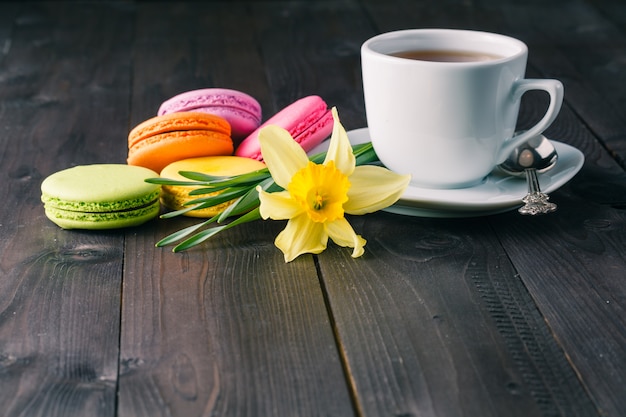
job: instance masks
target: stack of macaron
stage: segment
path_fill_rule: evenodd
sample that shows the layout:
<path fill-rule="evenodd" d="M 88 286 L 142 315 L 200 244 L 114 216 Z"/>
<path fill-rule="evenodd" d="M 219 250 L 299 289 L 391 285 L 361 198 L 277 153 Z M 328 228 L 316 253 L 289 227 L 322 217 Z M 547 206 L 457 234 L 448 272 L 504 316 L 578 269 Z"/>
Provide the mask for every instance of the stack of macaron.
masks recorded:
<path fill-rule="evenodd" d="M 241 174 L 264 168 L 258 136 L 260 130 L 270 124 L 277 125 L 286 129 L 305 151 L 312 149 L 331 134 L 333 122 L 332 115 L 326 103 L 321 97 L 313 95 L 302 98 L 289 105 L 261 124 L 262 114 L 260 105 L 253 97 L 235 90 L 211 88 L 184 92 L 165 101 L 160 105 L 156 116 L 138 125 L 129 133 L 129 164 L 147 167 L 160 173 L 163 178 L 185 180 L 178 172 L 185 171 L 197 172 L 215 176 L 229 176 Z M 188 194 L 193 188 L 182 186 L 163 186 L 161 201 L 169 209 L 180 210 L 192 199 Z M 227 203 L 216 207 L 189 211 L 184 215 L 196 217 L 211 217 L 227 207 Z M 230 133 L 225 129 L 224 125 L 230 126 Z"/>
<path fill-rule="evenodd" d="M 302 98 L 287 106 L 263 123 L 261 107 L 256 99 L 240 91 L 221 88 L 207 88 L 182 93 L 162 102 L 155 116 L 135 126 L 128 134 L 128 165 L 114 164 L 100 164 L 75 167 L 54 173 L 42 183 L 42 195 L 46 216 L 63 228 L 103 229 L 137 225 L 158 216 L 160 204 L 170 209 L 179 210 L 190 200 L 188 193 L 192 188 L 181 186 L 159 186 L 147 183 L 145 179 L 159 176 L 172 179 L 186 179 L 179 174 L 182 170 L 220 176 L 241 174 L 264 168 L 258 138 L 259 130 L 270 124 L 285 128 L 307 152 L 331 135 L 333 124 L 332 114 L 322 97 L 313 95 Z M 217 207 L 190 211 L 187 215 L 197 217 L 210 217 L 227 207 L 228 202 Z"/>
<path fill-rule="evenodd" d="M 147 167 L 159 172 L 170 163 L 183 159 L 196 157 L 232 155 L 262 160 L 258 135 L 260 130 L 267 125 L 272 124 L 285 128 L 306 152 L 313 148 L 330 135 L 333 122 L 332 115 L 326 103 L 320 96 L 312 95 L 299 99 L 283 109 L 262 124 L 262 112 L 259 103 L 252 97 L 236 90 L 217 88 L 209 88 L 184 92 L 165 101 L 160 105 L 156 116 L 141 123 L 131 130 L 128 139 L 128 164 Z"/>

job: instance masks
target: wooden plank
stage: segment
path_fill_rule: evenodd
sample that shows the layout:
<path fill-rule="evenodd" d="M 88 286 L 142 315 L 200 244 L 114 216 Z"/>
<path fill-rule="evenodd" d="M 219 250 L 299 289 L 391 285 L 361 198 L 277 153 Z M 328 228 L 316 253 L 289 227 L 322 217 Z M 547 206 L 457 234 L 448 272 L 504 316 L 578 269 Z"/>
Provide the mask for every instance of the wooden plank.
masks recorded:
<path fill-rule="evenodd" d="M 580 0 L 568 2 L 551 2 L 549 6 L 542 4 L 516 4 L 512 2 L 504 2 L 500 5 L 502 12 L 501 24 L 509 29 L 513 35 L 523 38 L 529 45 L 531 52 L 529 59 L 532 66 L 535 61 L 541 62 L 545 76 L 559 78 L 564 82 L 567 100 L 623 166 L 626 155 L 623 142 L 626 135 L 626 114 L 624 110 L 624 49 L 626 45 L 626 38 L 623 31 L 624 6 L 608 1 L 597 2 Z"/>
<path fill-rule="evenodd" d="M 624 414 L 626 361 L 624 353 L 626 337 L 623 302 L 624 295 L 623 272 L 626 268 L 624 246 L 624 216 L 623 203 L 626 190 L 626 176 L 624 172 L 573 113 L 566 107 L 552 130 L 555 136 L 565 138 L 585 153 L 586 161 L 581 171 L 572 181 L 552 195 L 552 200 L 558 203 L 559 209 L 555 215 L 523 221 L 516 219 L 516 212 L 494 217 L 490 220 L 516 269 L 551 329 L 602 415 L 617 416 Z"/>
<path fill-rule="evenodd" d="M 176 255 L 167 250 L 150 251 L 154 241 L 151 235 L 139 235 L 126 248 L 137 256 L 128 258 L 125 270 L 119 410 L 119 416 L 284 415 L 352 415 L 351 405 L 319 284 L 309 256 L 285 265 L 281 253 L 273 246 L 271 237 L 279 231 L 280 224 L 261 222 L 251 224 L 218 237 L 200 249 Z"/>
<path fill-rule="evenodd" d="M 624 247 L 619 242 L 624 241 L 624 197 L 626 193 L 626 174 L 603 148 L 588 129 L 566 107 L 552 129 L 555 136 L 564 138 L 586 153 L 586 161 L 580 173 L 568 184 L 553 195 L 551 199 L 560 205 L 556 215 L 519 222 L 512 219 L 515 213 L 493 217 L 494 226 L 514 265 L 582 381 L 603 415 L 618 416 L 624 414 L 626 362 L 624 352 L 626 337 L 623 302 L 624 295 L 623 272 L 626 268 Z"/>
<path fill-rule="evenodd" d="M 251 5 L 253 15 L 259 19 L 255 21 L 259 35 L 264 62 L 267 69 L 268 83 L 273 101 L 270 115 L 299 98 L 313 94 L 322 96 L 329 106 L 337 106 L 343 124 L 349 129 L 365 126 L 365 119 L 360 70 L 360 47 L 363 40 L 371 34 L 371 28 L 368 20 L 360 12 L 360 8 L 355 1 L 324 0 L 311 3 L 306 1 L 290 2 L 255 2 Z"/>
<path fill-rule="evenodd" d="M 626 335 L 622 300 L 624 296 L 623 272 L 626 268 L 624 248 L 619 242 L 624 240 L 623 210 L 626 192 L 626 174 L 604 149 L 589 130 L 566 105 L 551 131 L 551 136 L 570 143 L 585 152 L 586 160 L 581 171 L 572 181 L 551 196 L 559 206 L 558 213 L 544 218 L 518 220 L 515 213 L 492 217 L 490 220 L 516 269 L 551 329 L 602 415 L 619 416 L 624 413 L 624 376 L 626 369 L 624 350 Z M 598 240 L 600 234 L 603 244 Z"/>
<path fill-rule="evenodd" d="M 12 34 L 14 27 L 15 15 L 16 17 L 19 11 L 19 6 L 18 2 L 12 3 L 3 2 L 5 3 L 0 4 L 0 64 L 5 55 L 7 55 L 11 48 Z"/>
<path fill-rule="evenodd" d="M 375 238 L 366 265 L 340 258 L 329 261 L 320 255 L 320 265 L 329 294 L 329 299 L 349 368 L 353 371 L 356 394 L 365 414 L 403 413 L 425 415 L 456 415 L 474 406 L 475 415 L 530 415 L 534 412 L 552 415 L 598 415 L 583 389 L 560 347 L 553 338 L 520 281 L 513 281 L 516 271 L 506 259 L 509 254 L 500 245 L 485 220 L 460 220 L 444 221 L 385 217 L 385 230 L 378 230 L 365 220 L 364 231 Z M 503 11 L 493 3 L 446 2 L 445 7 L 432 7 L 407 1 L 394 3 L 393 8 L 379 2 L 365 2 L 365 8 L 379 32 L 412 27 L 456 27 L 498 31 Z M 450 328 L 443 337 L 432 324 L 439 311 L 445 311 Z M 506 309 L 506 300 L 512 297 L 528 308 L 521 318 L 514 308 Z M 529 105 L 522 110 L 521 121 L 532 120 L 536 112 L 532 97 Z M 496 291 L 496 306 L 481 292 L 486 284 Z M 465 391 L 461 393 L 454 378 L 463 375 Z M 515 383 L 516 391 L 505 392 L 507 378 Z M 366 336 L 365 328 L 379 332 L 378 339 Z M 333 282 L 341 269 L 348 269 L 342 276 L 341 282 Z M 518 225 L 523 220 L 517 215 L 507 218 Z M 473 282 L 471 276 L 481 277 L 486 275 L 486 282 Z M 528 328 L 541 330 L 528 340 Z M 481 381 L 481 375 L 494 375 L 494 381 Z M 447 346 L 453 339 L 458 345 L 458 351 Z M 433 368 L 430 356 L 441 355 Z M 482 346 L 476 340 L 481 340 L 489 340 L 488 347 Z M 382 341 L 394 340 L 393 349 Z M 538 251 L 534 251 L 535 259 L 544 259 Z M 428 248 L 432 254 L 418 258 Z M 386 388 L 377 382 L 381 379 L 387 381 Z M 536 408 L 526 409 L 534 400 Z M 462 288 L 454 288 L 457 282 L 462 282 Z M 502 316 L 511 321 L 502 324 Z M 457 328 L 461 322 L 469 328 Z M 406 317 L 417 317 L 416 322 Z"/>
<path fill-rule="evenodd" d="M 170 4 L 166 7 L 154 7 L 144 4 L 139 4 L 137 25 L 140 31 L 135 42 L 138 53 L 133 71 L 140 81 L 133 84 L 132 122 L 133 126 L 156 114 L 161 102 L 181 92 L 202 88 L 230 88 L 243 91 L 259 100 L 265 113 L 270 112 L 270 97 L 263 69 L 263 63 L 256 52 L 257 47 L 254 30 L 255 25 L 254 16 L 250 15 L 244 2 L 216 2 L 209 6 L 192 2 L 188 4 Z M 153 75 L 150 79 L 146 79 L 148 69 Z"/>
<path fill-rule="evenodd" d="M 568 196 L 567 201 L 562 192 L 559 196 L 561 216 L 567 216 L 570 220 L 564 221 L 559 218 L 534 219 L 529 222 L 512 222 L 509 215 L 494 219 L 494 223 L 512 261 L 549 324 L 603 415 L 619 416 L 624 414 L 626 359 L 624 348 L 626 344 L 623 277 L 626 266 L 624 248 L 624 211 L 585 204 L 577 197 Z"/>
<path fill-rule="evenodd" d="M 130 15 L 121 9 L 97 5 L 87 8 L 58 3 L 34 4 L 22 2 L 10 25 L 10 37 L 4 39 L 5 53 L 0 60 L 0 170 L 4 183 L 0 190 L 3 206 L 0 219 L 0 405 L 3 415 L 56 416 L 114 416 L 115 408 L 118 355 L 120 297 L 124 232 L 97 233 L 63 231 L 44 217 L 39 187 L 43 178 L 54 171 L 78 164 L 120 160 L 122 147 L 111 143 L 123 134 L 127 118 L 126 95 L 129 85 L 128 73 L 130 29 Z M 7 10 L 3 2 L 0 11 Z"/>
<path fill-rule="evenodd" d="M 368 241 L 364 258 L 354 261 L 345 250 L 334 247 L 318 257 L 335 323 L 363 415 L 415 415 L 432 416 L 455 415 L 508 416 L 555 415 L 597 415 L 525 290 L 485 219 L 421 219 L 381 213 L 353 219 L 353 225 Z"/>
<path fill-rule="evenodd" d="M 155 240 L 198 220 L 175 219 L 157 222 L 153 230 L 144 230 L 128 241 L 124 279 L 119 416 L 199 415 L 352 415 L 352 406 L 313 260 L 308 255 L 286 266 L 279 250 L 274 247 L 273 241 L 283 224 L 276 222 L 256 222 L 225 233 L 199 248 L 180 254 L 172 254 L 168 248 L 154 249 Z M 275 98 L 267 83 L 263 59 L 259 55 L 258 24 L 269 16 L 253 14 L 246 3 L 207 3 L 171 4 L 166 11 L 161 4 L 145 3 L 139 5 L 136 38 L 132 116 L 134 124 L 153 115 L 161 101 L 183 90 L 210 87 L 225 87 L 239 89 L 257 97 L 267 112 Z"/>
<path fill-rule="evenodd" d="M 623 164 L 623 146 L 626 124 L 620 101 L 624 88 L 619 76 L 620 54 L 626 39 L 612 19 L 621 16 L 601 13 L 588 2 L 567 2 L 548 8 L 541 6 L 520 8 L 502 5 L 504 23 L 517 25 L 515 30 L 531 44 L 531 63 L 542 75 L 562 79 L 565 85 L 567 106 L 550 131 L 554 137 L 561 137 L 584 151 L 587 161 L 579 175 L 566 187 L 554 195 L 561 206 L 556 216 L 524 222 L 511 221 L 510 216 L 494 217 L 495 227 L 512 261 L 590 394 L 603 415 L 620 416 L 626 414 L 624 375 L 626 371 L 625 355 L 626 325 L 623 304 L 624 293 L 623 282 L 626 254 L 620 242 L 624 240 L 623 209 L 626 198 L 626 175 L 610 156 Z M 571 108 L 584 121 L 580 121 L 568 110 Z M 602 235 L 603 243 L 598 247 L 598 235 Z M 609 148 L 611 155 L 606 153 L 601 144 Z M 561 254 L 555 257 L 554 248 Z"/>

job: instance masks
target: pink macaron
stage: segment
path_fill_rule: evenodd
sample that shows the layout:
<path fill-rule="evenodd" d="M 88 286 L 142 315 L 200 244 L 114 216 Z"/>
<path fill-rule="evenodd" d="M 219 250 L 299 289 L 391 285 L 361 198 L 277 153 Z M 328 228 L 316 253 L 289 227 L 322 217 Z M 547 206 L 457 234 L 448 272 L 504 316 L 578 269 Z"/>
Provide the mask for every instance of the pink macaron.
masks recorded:
<path fill-rule="evenodd" d="M 163 102 L 158 111 L 159 116 L 171 113 L 192 111 L 212 114 L 226 119 L 231 126 L 231 135 L 234 141 L 238 141 L 246 137 L 260 125 L 262 118 L 261 107 L 257 100 L 247 94 L 236 90 L 220 88 L 208 88 L 185 92 L 177 95 Z"/>
<path fill-rule="evenodd" d="M 258 139 L 259 130 L 268 125 L 277 125 L 287 130 L 291 135 L 302 147 L 307 152 L 312 149 L 324 140 L 332 133 L 333 123 L 333 119 L 332 114 L 324 100 L 320 97 L 315 95 L 311 95 L 298 100 L 286 107 L 269 119 L 242 141 L 235 151 L 235 155 L 247 157 L 259 160 L 262 160 L 260 145 Z"/>

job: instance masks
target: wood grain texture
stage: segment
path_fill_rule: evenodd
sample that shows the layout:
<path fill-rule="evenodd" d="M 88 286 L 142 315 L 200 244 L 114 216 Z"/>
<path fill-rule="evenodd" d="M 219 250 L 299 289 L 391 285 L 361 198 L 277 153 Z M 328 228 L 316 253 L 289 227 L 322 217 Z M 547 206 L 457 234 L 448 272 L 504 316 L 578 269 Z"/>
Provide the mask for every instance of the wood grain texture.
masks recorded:
<path fill-rule="evenodd" d="M 625 6 L 618 0 L 494 0 L 419 2 L 411 0 L 225 1 L 203 2 L 0 2 L 0 285 L 0 413 L 4 416 L 403 416 L 534 416 L 615 417 L 626 415 L 625 218 L 626 199 L 624 85 Z M 351 250 L 332 245 L 320 256 L 305 255 L 286 265 L 273 241 L 285 222 L 255 222 L 228 231 L 192 251 L 176 254 L 153 245 L 159 239 L 198 220 L 183 218 L 154 221 L 132 230 L 100 232 L 63 231 L 44 218 L 39 185 L 49 173 L 78 164 L 125 161 L 127 132 L 136 124 L 155 115 L 161 101 L 186 90 L 211 87 L 237 88 L 259 99 L 265 119 L 300 97 L 316 93 L 337 109 L 347 130 L 366 125 L 359 58 L 361 42 L 380 32 L 415 27 L 450 27 L 502 32 L 522 39 L 530 45 L 528 77 L 556 77 L 565 83 L 565 105 L 546 136 L 578 147 L 587 158 L 579 175 L 551 196 L 560 208 L 555 215 L 529 219 L 514 212 L 474 219 L 426 219 L 382 213 L 348 218 L 356 230 L 368 240 L 364 257 L 352 260 Z M 543 112 L 545 97 L 530 92 L 521 107 L 520 125 L 533 123 Z"/>
<path fill-rule="evenodd" d="M 534 29 L 543 22 L 553 21 L 568 22 L 558 17 L 564 10 L 558 5 L 548 8 L 541 5 L 520 7 L 509 3 L 482 2 L 478 4 L 454 5 L 450 12 L 438 15 L 439 8 L 429 9 L 411 2 L 399 3 L 398 7 L 403 13 L 391 13 L 381 3 L 367 2 L 366 7 L 375 23 L 384 31 L 402 28 L 403 24 L 420 27 L 419 19 L 427 21 L 429 26 L 475 28 L 509 33 L 526 41 L 531 45 L 531 58 L 529 72 L 531 76 L 560 78 L 564 69 L 574 70 L 576 66 L 560 50 L 563 39 L 550 39 L 550 34 L 543 34 L 555 25 Z M 594 201 L 620 206 L 624 200 L 624 172 L 609 158 L 604 159 L 601 145 L 606 136 L 597 140 L 588 129 L 571 111 L 569 105 L 577 111 L 583 104 L 581 95 L 575 94 L 571 102 L 567 101 L 565 109 L 547 134 L 583 149 L 590 160 L 572 186 L 578 192 Z M 514 258 L 515 269 L 535 268 L 550 263 L 545 246 L 533 243 L 533 233 L 525 234 L 527 243 L 524 248 L 524 259 Z M 611 415 L 622 415 L 622 411 L 617 408 L 616 398 L 624 393 L 622 379 L 618 377 L 597 389 L 605 395 L 609 384 L 614 392 L 613 398 L 602 398 L 597 403 L 598 409 Z M 573 403 L 567 390 L 560 393 L 553 393 L 557 412 L 568 416 L 575 410 L 583 415 L 592 415 L 596 412 L 589 403 L 567 410 L 560 407 Z M 539 97 L 530 94 L 521 110 L 520 124 L 538 119 L 543 103 Z M 572 317 L 580 317 L 583 305 L 559 303 L 560 318 L 550 317 L 549 324 L 554 320 L 571 330 L 570 322 Z M 588 377 L 595 381 L 596 375 L 610 372 L 608 366 L 616 366 L 620 370 L 623 354 L 612 357 L 601 371 L 592 370 L 587 358 L 580 358 Z M 609 339 L 609 344 L 616 348 L 623 345 L 623 328 L 606 329 L 604 325 L 598 323 L 598 333 Z M 582 392 L 573 374 L 567 372 L 567 366 L 557 348 L 551 355 L 561 359 L 558 372 L 565 372 L 576 392 Z M 554 308 L 550 303 L 557 294 L 544 295 L 537 301 L 542 314 L 546 314 Z M 519 253 L 518 245 L 510 245 L 510 236 L 515 234 L 509 226 L 502 234 L 509 238 L 503 239 L 505 252 Z M 588 77 L 580 76 L 575 79 L 587 91 L 598 91 L 594 81 Z M 529 226 L 515 213 L 506 216 L 506 224 L 524 228 Z M 570 14 L 583 18 L 590 14 L 581 12 L 585 5 L 568 2 Z M 605 308 L 598 318 L 603 321 L 609 316 L 614 320 L 615 307 Z M 580 322 L 580 335 L 588 331 L 589 322 Z M 553 244 L 564 238 L 562 231 L 549 241 Z M 410 23 L 399 16 L 419 16 L 415 22 Z M 565 331 L 559 331 L 556 337 L 573 337 Z M 577 203 L 587 210 L 593 208 L 577 199 Z M 540 396 L 550 391 L 549 385 L 544 385 L 542 390 Z M 560 280 L 566 280 L 570 276 L 559 271 Z M 585 388 L 594 391 L 595 382 L 591 382 Z M 588 113 L 589 118 L 601 122 L 599 110 L 597 119 Z M 545 230 L 530 229 L 542 236 Z M 537 398 L 538 404 L 545 405 L 544 399 Z M 619 293 L 621 285 L 612 288 Z M 560 28 L 555 33 L 568 33 Z M 606 117 L 610 119 L 610 114 L 603 113 L 601 117 Z M 438 18 L 440 25 L 433 24 Z M 537 48 L 540 53 L 532 55 Z M 500 221 L 496 230 L 500 232 Z M 559 192 L 553 197 L 558 200 Z M 604 181 L 598 183 L 600 176 Z M 588 301 L 593 302 L 593 295 Z M 620 311 L 621 302 L 617 304 Z M 565 78 L 566 83 L 571 79 Z"/>
<path fill-rule="evenodd" d="M 547 8 L 539 4 L 522 8 L 505 2 L 501 4 L 502 23 L 513 29 L 513 34 L 525 40 L 530 48 L 529 65 L 540 70 L 541 76 L 560 79 L 565 87 L 565 101 L 621 165 L 624 169 L 625 152 L 623 140 L 626 135 L 626 115 L 623 104 L 624 96 L 624 85 L 623 75 L 626 64 L 623 51 L 626 44 L 626 33 L 623 29 L 624 9 L 613 6 L 611 1 L 598 2 L 574 1 L 553 4 Z"/>
<path fill-rule="evenodd" d="M 585 166 L 573 181 L 552 197 L 561 206 L 557 216 L 522 223 L 511 220 L 512 215 L 494 216 L 496 230 L 512 261 L 552 330 L 566 352 L 573 346 L 578 346 L 576 353 L 567 355 L 603 415 L 618 416 L 626 413 L 620 399 L 626 395 L 623 376 L 626 372 L 624 345 L 626 339 L 623 284 L 625 255 L 622 235 L 624 230 L 624 203 L 626 199 L 626 177 L 623 169 L 602 149 L 607 146 L 619 163 L 623 161 L 624 118 L 619 103 L 623 83 L 619 79 L 620 53 L 615 53 L 625 41 L 619 20 L 615 21 L 586 2 L 568 2 L 548 8 L 542 6 L 526 7 L 521 11 L 503 4 L 502 11 L 507 23 L 516 22 L 518 34 L 526 38 L 531 48 L 530 63 L 543 76 L 561 78 L 565 84 L 566 105 L 549 133 L 583 150 L 586 157 Z M 549 20 L 553 22 L 550 26 L 541 23 Z M 599 245 L 598 233 L 604 241 Z M 536 30 L 528 23 L 535 22 Z M 585 122 L 576 121 L 581 116 Z"/>
<path fill-rule="evenodd" d="M 374 34 L 368 20 L 362 15 L 359 7 L 352 1 L 317 1 L 314 6 L 306 2 L 255 2 L 252 8 L 262 56 L 268 79 L 268 83 L 273 99 L 268 117 L 299 98 L 313 94 L 320 95 L 330 107 L 336 106 L 342 122 L 347 129 L 352 129 L 366 126 L 360 69 L 360 46 L 363 41 Z"/>
<path fill-rule="evenodd" d="M 126 258 L 122 328 L 120 391 L 120 416 L 136 416 L 183 415 L 187 416 L 326 415 L 351 415 L 351 404 L 316 272 L 310 256 L 305 256 L 290 264 L 285 264 L 281 254 L 271 243 L 280 225 L 262 222 L 221 235 L 201 249 L 175 254 L 166 249 L 151 250 L 154 240 L 150 235 L 139 235 L 127 245 L 127 251 L 137 255 Z"/>
<path fill-rule="evenodd" d="M 19 11 L 19 5 L 16 3 L 5 3 L 1 5 L 0 24 L 0 65 L 5 55 L 11 50 L 12 34 L 14 27 L 15 18 Z"/>
<path fill-rule="evenodd" d="M 326 415 L 352 415 L 352 406 L 313 260 L 308 255 L 289 265 L 272 243 L 282 224 L 258 222 L 224 234 L 199 248 L 182 254 L 172 254 L 168 248 L 156 249 L 152 246 L 161 237 L 193 222 L 185 219 L 157 222 L 156 227 L 128 241 L 125 271 L 122 328 L 119 416 L 183 415 L 187 416 Z M 209 4 L 194 3 L 174 6 L 171 13 L 162 13 L 158 4 L 143 4 L 137 30 L 134 77 L 138 89 L 133 94 L 133 120 L 137 122 L 155 112 L 160 102 L 186 89 L 217 87 L 235 88 L 260 97 L 263 104 L 274 95 L 267 93 L 266 69 L 258 52 L 256 25 L 257 17 L 244 5 Z"/>
<path fill-rule="evenodd" d="M 266 119 L 273 113 L 270 100 L 273 94 L 269 92 L 262 60 L 258 53 L 259 44 L 256 38 L 255 19 L 245 2 L 214 2 L 204 5 L 200 2 L 172 4 L 166 10 L 158 4 L 147 2 L 138 5 L 137 29 L 135 33 L 135 52 L 133 70 L 133 83 L 131 118 L 133 126 L 155 115 L 162 102 L 184 91 L 205 88 L 229 88 L 243 91 L 259 101 Z"/>
<path fill-rule="evenodd" d="M 583 391 L 550 335 L 542 330 L 542 320 L 489 226 L 482 220 L 433 220 L 415 219 L 383 213 L 353 222 L 368 240 L 364 257 L 358 261 L 350 259 L 344 249 L 334 249 L 319 260 L 339 338 L 348 366 L 363 415 L 469 416 L 474 415 L 575 415 L 588 416 L 597 415 L 592 404 L 581 395 Z M 569 388 L 563 389 L 566 380 Z"/>
<path fill-rule="evenodd" d="M 0 217 L 0 399 L 2 414 L 8 416 L 114 416 L 117 383 L 120 299 L 123 259 L 123 233 L 88 233 L 63 231 L 44 217 L 39 188 L 42 179 L 52 172 L 77 164 L 119 160 L 124 148 L 112 146 L 110 138 L 122 133 L 127 115 L 124 93 L 129 89 L 128 66 L 129 16 L 113 7 L 75 8 L 60 4 L 20 4 L 3 30 L 4 41 L 0 63 L 0 168 L 3 184 L 0 191 L 3 206 Z M 104 41 L 98 37 L 102 33 L 109 34 Z M 12 15 L 2 13 L 2 20 Z"/>
<path fill-rule="evenodd" d="M 557 219 L 539 219 L 524 224 L 510 221 L 507 215 L 495 220 L 500 237 L 523 280 L 570 359 L 603 414 L 617 417 L 624 413 L 621 403 L 624 393 L 624 376 L 626 372 L 624 345 L 626 341 L 623 280 L 626 267 L 623 236 L 624 224 L 624 211 L 598 207 L 594 209 L 576 199 L 568 200 L 561 198 L 561 211 L 570 217 L 566 231 L 562 222 Z"/>

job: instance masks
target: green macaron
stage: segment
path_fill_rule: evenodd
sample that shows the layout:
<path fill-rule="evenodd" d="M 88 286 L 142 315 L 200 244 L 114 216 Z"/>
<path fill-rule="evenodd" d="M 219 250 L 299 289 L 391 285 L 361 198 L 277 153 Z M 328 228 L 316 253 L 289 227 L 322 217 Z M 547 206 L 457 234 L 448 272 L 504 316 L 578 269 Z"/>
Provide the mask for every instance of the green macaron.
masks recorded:
<path fill-rule="evenodd" d="M 45 179 L 41 185 L 42 197 L 46 216 L 53 222 L 65 229 L 112 229 L 139 225 L 157 216 L 160 209 L 159 197 L 160 185 L 147 183 L 145 179 L 158 177 L 157 173 L 147 168 L 122 164 L 95 164 L 77 166 L 56 172 Z"/>

